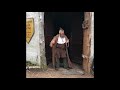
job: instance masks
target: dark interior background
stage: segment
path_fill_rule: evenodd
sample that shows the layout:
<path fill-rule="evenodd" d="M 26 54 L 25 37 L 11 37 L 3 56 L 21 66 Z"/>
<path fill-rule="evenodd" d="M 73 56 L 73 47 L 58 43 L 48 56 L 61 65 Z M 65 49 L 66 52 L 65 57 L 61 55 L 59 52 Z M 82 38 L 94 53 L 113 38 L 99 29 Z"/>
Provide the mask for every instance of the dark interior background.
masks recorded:
<path fill-rule="evenodd" d="M 49 46 L 50 42 L 55 35 L 58 34 L 60 26 L 61 27 L 64 29 L 65 33 L 69 39 L 70 41 L 70 45 L 69 49 L 68 49 L 71 61 L 75 63 L 82 64 L 82 57 L 83 41 L 83 32 L 82 25 L 84 18 L 84 12 L 45 12 L 45 17 L 44 22 L 45 22 L 44 26 L 45 30 L 45 43 L 46 53 L 47 63 L 50 64 L 48 63 L 52 62 L 52 58 L 51 55 L 52 57 L 51 48 Z"/>

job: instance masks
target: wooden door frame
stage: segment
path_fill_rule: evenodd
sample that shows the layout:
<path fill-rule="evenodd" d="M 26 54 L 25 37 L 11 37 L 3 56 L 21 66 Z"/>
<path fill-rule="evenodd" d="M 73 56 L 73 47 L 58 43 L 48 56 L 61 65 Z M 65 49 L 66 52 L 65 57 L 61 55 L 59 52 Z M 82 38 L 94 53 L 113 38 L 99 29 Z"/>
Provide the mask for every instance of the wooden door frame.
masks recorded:
<path fill-rule="evenodd" d="M 91 23 L 92 25 L 91 20 L 91 15 L 90 14 L 92 13 L 88 12 L 84 12 L 84 20 L 82 25 L 83 29 L 83 56 L 82 54 L 83 58 L 83 68 L 85 72 L 86 73 L 90 73 L 91 68 L 90 57 L 90 52 L 91 40 L 90 36 L 91 32 Z"/>
<path fill-rule="evenodd" d="M 91 46 L 90 48 L 91 44 L 91 40 L 90 36 L 91 32 L 91 23 L 92 25 L 91 20 L 91 14 L 90 16 L 91 12 L 84 12 L 84 20 L 82 25 L 83 27 L 83 56 L 82 54 L 83 58 L 83 65 L 82 65 L 84 70 L 86 73 L 90 73 L 91 66 L 90 59 L 90 50 Z"/>

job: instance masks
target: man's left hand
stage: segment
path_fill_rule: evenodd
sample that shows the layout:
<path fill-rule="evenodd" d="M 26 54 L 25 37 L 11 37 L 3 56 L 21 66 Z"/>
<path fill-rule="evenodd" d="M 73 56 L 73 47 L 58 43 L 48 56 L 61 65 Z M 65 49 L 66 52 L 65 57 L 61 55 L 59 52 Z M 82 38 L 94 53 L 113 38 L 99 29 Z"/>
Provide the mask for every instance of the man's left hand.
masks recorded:
<path fill-rule="evenodd" d="M 69 40 L 67 40 L 66 43 L 69 43 Z"/>

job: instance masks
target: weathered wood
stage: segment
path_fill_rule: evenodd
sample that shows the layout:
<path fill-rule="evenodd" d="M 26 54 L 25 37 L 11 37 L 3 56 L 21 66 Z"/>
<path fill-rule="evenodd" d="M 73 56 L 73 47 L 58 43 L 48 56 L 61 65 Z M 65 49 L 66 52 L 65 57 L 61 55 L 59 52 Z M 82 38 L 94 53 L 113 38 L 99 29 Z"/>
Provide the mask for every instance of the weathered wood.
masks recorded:
<path fill-rule="evenodd" d="M 90 49 L 90 24 L 91 26 L 90 21 L 90 12 L 85 12 L 85 18 L 84 19 L 86 23 L 87 22 L 87 24 L 85 23 L 83 26 L 84 26 L 83 29 L 83 68 L 86 73 L 89 73 L 89 63 Z"/>

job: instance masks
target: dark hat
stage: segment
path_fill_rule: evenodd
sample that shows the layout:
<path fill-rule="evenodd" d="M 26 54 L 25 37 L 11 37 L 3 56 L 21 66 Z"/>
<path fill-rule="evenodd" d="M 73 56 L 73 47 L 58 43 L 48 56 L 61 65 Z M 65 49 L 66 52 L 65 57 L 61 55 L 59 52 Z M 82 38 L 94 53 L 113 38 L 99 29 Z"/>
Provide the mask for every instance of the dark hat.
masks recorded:
<path fill-rule="evenodd" d="M 65 31 L 61 28 L 60 26 L 60 30 Z"/>

